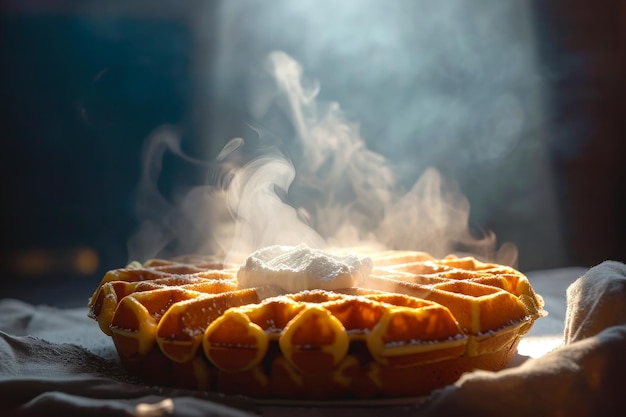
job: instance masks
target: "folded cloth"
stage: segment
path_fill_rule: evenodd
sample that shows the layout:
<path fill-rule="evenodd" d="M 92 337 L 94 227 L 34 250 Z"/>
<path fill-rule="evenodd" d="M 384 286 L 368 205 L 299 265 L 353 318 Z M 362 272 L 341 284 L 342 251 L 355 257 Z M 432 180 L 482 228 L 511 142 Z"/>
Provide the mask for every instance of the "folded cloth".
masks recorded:
<path fill-rule="evenodd" d="M 594 336 L 609 327 L 626 324 L 626 265 L 618 262 L 607 261 L 598 267 L 594 268 L 587 274 L 570 286 L 567 291 L 568 311 L 565 322 L 564 342 L 568 344 Z"/>
<path fill-rule="evenodd" d="M 626 364 L 621 358 L 626 348 L 626 309 L 624 297 L 626 285 L 626 266 L 613 262 L 606 262 L 591 269 L 567 289 L 568 304 L 558 316 L 565 316 L 564 344 L 553 352 L 499 372 L 476 371 L 464 375 L 457 383 L 437 391 L 423 401 L 408 404 L 372 407 L 367 405 L 347 408 L 266 405 L 245 398 L 195 391 L 180 390 L 145 385 L 129 376 L 120 365 L 113 344 L 86 315 L 86 308 L 62 310 L 41 306 L 37 307 L 15 300 L 0 300 L 0 415 L 22 416 L 79 415 L 102 416 L 186 416 L 283 416 L 334 415 L 385 416 L 390 414 L 409 416 L 460 415 L 509 415 L 513 416 L 540 415 L 578 416 L 595 415 L 623 415 L 626 410 L 620 403 Z M 551 282 L 550 286 L 557 293 L 560 285 Z M 565 298 L 565 286 L 560 290 Z"/>
<path fill-rule="evenodd" d="M 626 380 L 626 361 L 623 356 L 626 351 L 626 266 L 620 263 L 607 261 L 591 269 L 567 288 L 567 308 L 564 333 L 564 345 L 540 358 L 528 360 L 518 367 L 496 372 L 477 371 L 466 374 L 456 383 L 432 394 L 420 407 L 419 416 L 453 416 L 539 416 L 626 416 L 626 406 L 622 399 Z"/>

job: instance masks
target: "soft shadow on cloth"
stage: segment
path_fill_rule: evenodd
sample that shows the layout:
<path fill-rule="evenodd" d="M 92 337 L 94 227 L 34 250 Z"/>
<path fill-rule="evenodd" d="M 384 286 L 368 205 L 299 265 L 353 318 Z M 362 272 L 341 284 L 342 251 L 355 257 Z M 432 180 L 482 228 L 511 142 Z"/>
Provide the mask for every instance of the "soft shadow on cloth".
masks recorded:
<path fill-rule="evenodd" d="M 623 415 L 626 411 L 621 399 L 626 363 L 622 358 L 626 348 L 626 265 L 614 262 L 606 262 L 591 269 L 568 288 L 563 346 L 538 359 L 530 359 L 519 366 L 496 372 L 476 371 L 464 375 L 457 383 L 437 391 L 423 401 L 411 405 L 341 409 L 321 408 L 262 407 L 248 399 L 216 394 L 147 386 L 128 376 L 120 366 L 111 342 L 86 315 L 86 309 L 62 310 L 32 306 L 16 300 L 0 300 L 0 408 L 2 415 L 31 416 L 69 415 L 154 417 L 159 416 L 231 416 L 270 415 L 283 416 L 334 415 L 385 416 L 390 414 L 409 416 L 461 415 L 501 416 L 553 415 L 559 416 Z"/>

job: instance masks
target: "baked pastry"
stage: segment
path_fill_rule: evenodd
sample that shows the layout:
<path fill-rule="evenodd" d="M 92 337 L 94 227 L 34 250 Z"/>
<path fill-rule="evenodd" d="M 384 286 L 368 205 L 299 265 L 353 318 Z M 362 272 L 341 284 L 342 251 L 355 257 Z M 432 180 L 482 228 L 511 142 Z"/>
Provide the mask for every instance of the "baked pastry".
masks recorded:
<path fill-rule="evenodd" d="M 107 272 L 89 302 L 89 314 L 106 334 L 111 336 L 124 367 L 150 383 L 265 398 L 312 399 L 418 396 L 455 381 L 463 372 L 475 369 L 499 370 L 504 366 L 515 352 L 520 339 L 544 313 L 542 298 L 534 292 L 526 276 L 511 267 L 481 262 L 472 257 L 436 259 L 426 253 L 411 251 L 319 251 L 302 246 L 292 247 L 274 246 L 253 253 L 240 265 L 228 264 L 220 257 L 187 256 L 170 260 L 155 259 Z"/>

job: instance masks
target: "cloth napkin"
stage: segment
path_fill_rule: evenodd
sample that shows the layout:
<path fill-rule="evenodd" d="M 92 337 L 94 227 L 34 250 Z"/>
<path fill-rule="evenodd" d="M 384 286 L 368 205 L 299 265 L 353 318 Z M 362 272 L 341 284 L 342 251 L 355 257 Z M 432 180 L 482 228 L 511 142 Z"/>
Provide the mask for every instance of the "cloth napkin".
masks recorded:
<path fill-rule="evenodd" d="M 515 416 L 542 415 L 567 416 L 626 415 L 621 397 L 626 380 L 626 265 L 614 262 L 606 262 L 588 270 L 569 270 L 565 273 L 537 273 L 529 276 L 533 285 L 546 299 L 549 319 L 540 319 L 527 338 L 538 338 L 559 331 L 563 342 L 557 349 L 537 358 L 516 358 L 513 366 L 498 372 L 475 371 L 466 374 L 456 383 L 435 392 L 426 398 L 397 402 L 347 402 L 343 404 L 314 404 L 258 402 L 248 398 L 144 385 L 126 373 L 119 363 L 112 342 L 86 314 L 86 309 L 59 309 L 32 305 L 13 299 L 0 300 L 0 414 L 4 416 L 42 416 L 67 415 L 156 417 L 161 416 L 290 416 L 424 416 L 447 415 Z"/>

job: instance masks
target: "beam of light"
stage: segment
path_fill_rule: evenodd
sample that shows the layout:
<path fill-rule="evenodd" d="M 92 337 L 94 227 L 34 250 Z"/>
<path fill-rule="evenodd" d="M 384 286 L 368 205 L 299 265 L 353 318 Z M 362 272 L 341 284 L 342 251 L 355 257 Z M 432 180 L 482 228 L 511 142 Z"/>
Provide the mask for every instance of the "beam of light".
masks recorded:
<path fill-rule="evenodd" d="M 267 87 L 258 80 L 259 62 L 273 50 L 282 50 L 300 64 L 309 78 L 319 81 L 312 89 L 320 100 L 338 102 L 357 125 L 368 148 L 390 160 L 399 185 L 408 190 L 428 167 L 436 167 L 448 177 L 458 180 L 472 207 L 470 222 L 479 227 L 494 222 L 508 234 L 505 239 L 520 245 L 520 256 L 530 258 L 535 264 L 552 265 L 563 256 L 563 244 L 547 151 L 544 125 L 547 117 L 545 81 L 537 53 L 531 3 L 521 1 L 505 2 L 493 0 L 436 2 L 392 0 L 301 1 L 295 2 L 281 0 L 270 3 L 247 0 L 222 1 L 214 12 L 219 17 L 212 56 L 212 72 L 206 76 L 213 89 L 216 116 L 211 119 L 221 121 L 208 127 L 217 154 L 225 142 L 235 135 L 244 136 L 242 124 L 248 123 L 278 138 L 292 137 L 294 126 L 279 117 L 258 119 L 270 102 L 249 101 L 249 96 Z"/>
<path fill-rule="evenodd" d="M 563 337 L 560 335 L 548 335 L 544 336 L 526 336 L 520 340 L 518 347 L 518 354 L 532 358 L 538 358 L 557 348 L 563 344 Z"/>

